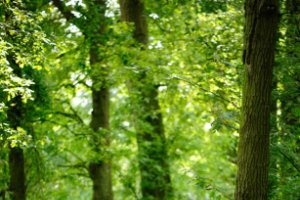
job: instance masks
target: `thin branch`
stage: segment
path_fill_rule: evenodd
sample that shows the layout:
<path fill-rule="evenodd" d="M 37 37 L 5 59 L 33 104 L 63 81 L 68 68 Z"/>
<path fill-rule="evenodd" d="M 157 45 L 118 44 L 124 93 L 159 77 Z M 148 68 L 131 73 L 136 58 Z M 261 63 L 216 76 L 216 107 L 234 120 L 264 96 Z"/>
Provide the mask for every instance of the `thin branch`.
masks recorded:
<path fill-rule="evenodd" d="M 78 164 L 69 165 L 59 164 L 55 166 L 66 168 L 82 168 L 87 169 L 86 163 L 76 163 Z"/>
<path fill-rule="evenodd" d="M 72 109 L 71 109 L 73 113 L 74 114 L 58 111 L 50 113 L 52 114 L 56 114 L 64 116 L 70 118 L 79 122 L 82 124 L 84 124 L 83 120 L 76 114 L 74 113 Z"/>
<path fill-rule="evenodd" d="M 54 58 L 58 59 L 63 58 L 63 57 L 68 55 L 71 54 L 77 53 L 81 51 L 83 44 L 84 46 L 83 41 L 82 43 L 78 43 L 78 46 L 74 47 L 76 48 L 69 49 L 69 50 L 62 53 L 61 53 Z"/>
<path fill-rule="evenodd" d="M 67 173 L 69 174 L 60 176 L 61 179 L 68 178 L 74 176 L 78 176 L 88 178 L 89 178 L 91 177 L 86 174 L 88 173 Z"/>
<path fill-rule="evenodd" d="M 90 134 L 86 133 L 78 133 L 74 131 L 67 125 L 61 124 L 63 123 L 58 123 L 57 121 L 47 120 L 45 120 L 46 122 L 61 126 L 61 127 L 65 129 L 75 136 L 85 136 L 86 139 L 89 135 L 90 137 Z"/>
<path fill-rule="evenodd" d="M 80 84 L 85 87 L 85 88 L 90 89 L 93 87 L 89 85 L 88 85 L 85 80 L 86 80 L 86 77 L 80 80 L 77 80 L 73 83 L 64 83 L 57 85 L 57 88 L 63 88 L 61 87 L 68 88 L 76 88 L 76 86 Z"/>
<path fill-rule="evenodd" d="M 79 156 L 70 150 L 68 149 L 66 149 L 66 153 L 67 152 L 76 158 L 82 162 L 80 163 L 87 163 L 83 160 L 85 159 L 83 159 Z"/>
<path fill-rule="evenodd" d="M 80 80 L 75 83 L 77 84 L 75 85 L 80 84 L 84 86 L 89 89 L 90 89 L 93 87 L 89 85 L 83 80 Z"/>
<path fill-rule="evenodd" d="M 84 123 L 83 119 L 79 116 L 78 112 L 70 105 L 70 108 L 75 118 L 82 124 L 84 124 Z"/>
<path fill-rule="evenodd" d="M 284 156 L 287 160 L 288 161 L 289 161 L 296 170 L 300 173 L 300 167 L 299 163 L 298 163 L 292 158 L 290 158 L 292 157 L 286 154 L 286 153 L 279 149 L 278 148 L 279 153 Z"/>
<path fill-rule="evenodd" d="M 78 113 L 73 107 L 69 101 L 69 106 L 74 116 L 81 124 L 85 125 L 84 122 L 84 121 L 80 116 Z"/>
<path fill-rule="evenodd" d="M 199 84 L 189 80 L 188 79 L 176 76 L 177 77 L 173 77 L 173 79 L 176 79 L 184 81 L 194 86 L 195 86 L 201 90 L 207 93 L 213 94 L 216 97 L 227 102 L 232 104 L 235 108 L 239 109 L 239 108 L 235 103 L 220 95 L 216 93 L 210 91 L 204 88 Z"/>

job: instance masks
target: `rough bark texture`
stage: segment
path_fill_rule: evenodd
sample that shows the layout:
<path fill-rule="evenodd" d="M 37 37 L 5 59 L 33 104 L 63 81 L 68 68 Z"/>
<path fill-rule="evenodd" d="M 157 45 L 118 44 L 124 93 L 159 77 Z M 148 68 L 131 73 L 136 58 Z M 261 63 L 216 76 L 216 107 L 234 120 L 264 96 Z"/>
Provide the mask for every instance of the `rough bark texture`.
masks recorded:
<path fill-rule="evenodd" d="M 144 70 L 141 68 L 138 74 L 133 75 L 134 82 L 128 84 L 129 89 L 132 101 L 134 102 L 135 108 L 134 114 L 135 116 L 135 128 L 137 132 L 137 141 L 138 147 L 139 165 L 141 177 L 141 187 L 143 199 L 157 199 L 162 200 L 171 198 L 171 181 L 169 169 L 168 156 L 166 146 L 166 141 L 164 131 L 163 122 L 158 99 L 158 88 Z M 147 45 L 148 39 L 148 34 L 146 18 L 144 12 L 144 6 L 141 0 L 120 0 L 121 8 L 121 17 L 123 21 L 132 22 L 134 23 L 134 31 L 133 36 L 137 42 L 143 45 Z"/>
<path fill-rule="evenodd" d="M 10 147 L 9 150 L 9 165 L 10 179 L 9 190 L 11 193 L 11 199 L 14 200 L 25 200 L 26 198 L 26 187 L 25 182 L 26 180 L 24 166 L 24 156 L 23 149 L 22 149 L 18 147 Z M 22 107 L 22 103 L 21 96 L 16 96 L 12 101 L 8 111 L 7 114 L 10 125 L 13 129 L 17 130 L 17 128 L 21 126 L 22 118 L 23 118 Z M 8 59 L 13 70 L 14 74 L 20 77 L 22 76 L 21 70 L 17 64 L 15 62 L 14 58 L 10 57 Z"/>
<path fill-rule="evenodd" d="M 279 9 L 277 0 L 246 0 L 245 5 L 245 37 L 243 62 L 245 67 L 245 80 L 243 91 L 242 114 L 239 148 L 238 151 L 238 170 L 235 195 L 235 200 L 260 200 L 267 199 L 268 171 L 269 149 L 270 112 L 271 102 L 272 78 L 272 73 L 274 62 L 275 45 L 276 41 L 275 37 L 277 30 Z"/>

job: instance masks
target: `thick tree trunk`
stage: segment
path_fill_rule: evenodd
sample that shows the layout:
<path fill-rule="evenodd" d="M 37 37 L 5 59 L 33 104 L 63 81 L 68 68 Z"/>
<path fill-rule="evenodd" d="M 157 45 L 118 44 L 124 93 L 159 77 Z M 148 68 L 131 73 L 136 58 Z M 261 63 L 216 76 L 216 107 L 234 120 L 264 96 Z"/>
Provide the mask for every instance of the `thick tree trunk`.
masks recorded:
<path fill-rule="evenodd" d="M 243 60 L 245 68 L 245 80 L 243 91 L 242 114 L 239 148 L 238 151 L 238 169 L 235 196 L 235 200 L 262 200 L 267 199 L 268 171 L 269 149 L 270 112 L 271 102 L 272 78 L 272 73 L 274 62 L 275 45 L 276 41 L 275 37 L 277 30 L 279 9 L 277 0 L 246 0 L 245 5 L 245 33 L 244 56 Z"/>
<path fill-rule="evenodd" d="M 169 167 L 168 156 L 166 146 L 166 141 L 164 132 L 163 121 L 158 99 L 158 87 L 153 82 L 146 72 L 141 69 L 138 74 L 133 75 L 134 82 L 128 84 L 129 89 L 132 101 L 135 106 L 134 114 L 135 116 L 135 127 L 137 134 L 138 153 L 141 178 L 141 187 L 143 199 L 156 199 L 162 200 L 171 198 L 171 181 Z M 123 21 L 133 22 L 135 30 L 133 34 L 136 41 L 143 45 L 147 45 L 148 39 L 148 34 L 146 18 L 144 12 L 144 4 L 139 0 L 120 0 L 121 8 L 121 17 Z"/>

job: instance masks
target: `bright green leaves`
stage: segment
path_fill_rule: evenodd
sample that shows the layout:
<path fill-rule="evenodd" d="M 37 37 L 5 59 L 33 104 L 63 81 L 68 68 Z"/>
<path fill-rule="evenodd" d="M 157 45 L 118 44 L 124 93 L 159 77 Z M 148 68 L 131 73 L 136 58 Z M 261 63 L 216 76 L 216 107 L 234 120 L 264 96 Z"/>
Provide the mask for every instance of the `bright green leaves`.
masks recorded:
<path fill-rule="evenodd" d="M 21 127 L 17 127 L 16 131 L 12 135 L 7 138 L 11 147 L 13 148 L 16 147 L 25 147 L 30 143 L 32 138 L 31 135 L 27 135 L 26 131 L 22 128 Z"/>
<path fill-rule="evenodd" d="M 35 11 L 25 11 L 19 7 L 11 7 L 9 13 L 13 16 L 9 19 L 1 16 L 0 26 L 6 28 L 7 32 L 1 32 L 0 45 L 0 121 L 6 121 L 8 109 L 15 97 L 21 96 L 27 113 L 24 118 L 35 132 L 34 139 L 30 135 L 31 127 L 11 129 L 8 123 L 0 123 L 1 141 L 10 141 L 11 145 L 25 147 L 29 154 L 38 150 L 47 163 L 45 176 L 48 180 L 42 181 L 40 185 L 45 193 L 44 197 L 36 196 L 35 189 L 39 184 L 30 183 L 29 190 L 32 198 L 69 199 L 89 199 L 91 183 L 88 178 L 87 163 L 109 157 L 113 157 L 115 199 L 132 199 L 141 197 L 137 185 L 139 181 L 136 136 L 133 124 L 137 123 L 140 130 L 153 133 L 153 127 L 143 121 L 132 117 L 133 113 L 145 118 L 155 120 L 162 112 L 167 137 L 166 144 L 171 160 L 171 171 L 176 199 L 225 199 L 232 196 L 236 167 L 236 149 L 241 87 L 242 17 L 240 1 L 191 1 L 173 0 L 156 2 L 145 0 L 147 18 L 149 25 L 149 41 L 147 45 L 136 44 L 132 36 L 133 24 L 120 23 L 116 5 L 107 4 L 108 12 L 103 16 L 98 8 L 92 5 L 97 1 L 75 1 L 66 7 L 67 11 L 72 10 L 77 15 L 70 22 L 50 3 L 43 8 L 41 13 L 33 7 L 42 5 L 43 1 L 37 2 L 23 1 L 25 6 Z M 92 109 L 91 96 L 91 88 L 101 88 L 101 86 L 111 86 L 111 130 L 92 131 L 89 126 Z M 152 106 L 153 99 L 147 92 L 158 89 L 158 100 L 161 109 L 151 113 L 148 108 Z M 16 65 L 22 70 L 22 75 L 15 75 L 14 67 L 6 57 L 12 53 Z M 111 149 L 100 147 L 107 133 L 112 135 Z M 90 47 L 94 48 L 97 57 L 101 58 L 91 65 L 89 57 Z M 129 99 L 127 88 L 129 85 L 136 87 Z M 156 163 L 150 163 L 148 157 L 141 161 L 157 167 Z M 295 108 L 291 114 L 299 117 L 299 110 Z M 290 93 L 284 93 L 285 87 L 281 87 L 283 97 L 288 97 Z M 290 89 L 296 94 L 295 84 L 290 84 Z M 32 158 L 32 165 L 37 162 L 38 156 Z M 147 109 L 135 104 L 147 104 Z M 104 20 L 107 25 L 102 31 Z M 32 176 L 38 176 L 35 170 Z M 145 149 L 149 148 L 145 142 Z M 47 72 L 47 77 L 42 75 Z"/>
<path fill-rule="evenodd" d="M 7 100 L 10 101 L 10 100 L 18 95 L 21 95 L 24 102 L 31 98 L 33 90 L 29 89 L 29 86 L 33 85 L 34 83 L 30 80 L 23 79 L 15 76 L 10 76 L 9 75 L 8 80 L 0 82 L 0 83 L 4 89 L 3 88 L 3 92 L 7 94 Z"/>
<path fill-rule="evenodd" d="M 40 121 L 42 117 L 36 113 L 43 113 L 36 97 L 40 95 L 42 91 L 37 91 L 39 83 L 34 75 L 35 71 L 27 70 L 33 66 L 43 66 L 44 58 L 46 36 L 39 25 L 43 18 L 39 13 L 34 13 L 24 9 L 23 1 L 2 1 L 0 4 L 0 27 L 1 31 L 0 38 L 0 106 L 0 147 L 1 151 L 0 160 L 0 174 L 1 178 L 0 191 L 7 191 L 9 180 L 8 173 L 8 159 L 7 154 L 10 148 L 20 148 L 25 152 L 30 149 L 36 149 L 41 141 L 33 126 Z M 26 159 L 26 164 L 28 164 L 33 152 Z M 26 183 L 30 186 L 30 180 Z M 26 165 L 26 169 L 31 168 Z M 30 177 L 30 172 L 26 175 Z M 27 187 L 29 191 L 32 187 Z M 44 92 L 44 98 L 47 98 Z"/>

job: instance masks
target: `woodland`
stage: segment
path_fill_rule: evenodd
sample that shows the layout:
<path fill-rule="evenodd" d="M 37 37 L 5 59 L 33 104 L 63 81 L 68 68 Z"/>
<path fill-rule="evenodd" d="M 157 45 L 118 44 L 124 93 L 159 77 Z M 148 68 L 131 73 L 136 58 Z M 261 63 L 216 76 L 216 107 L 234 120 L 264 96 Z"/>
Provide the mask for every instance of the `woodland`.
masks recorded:
<path fill-rule="evenodd" d="M 0 199 L 5 200 L 228 200 L 300 200 L 300 0 L 88 0 L 0 0 Z"/>

